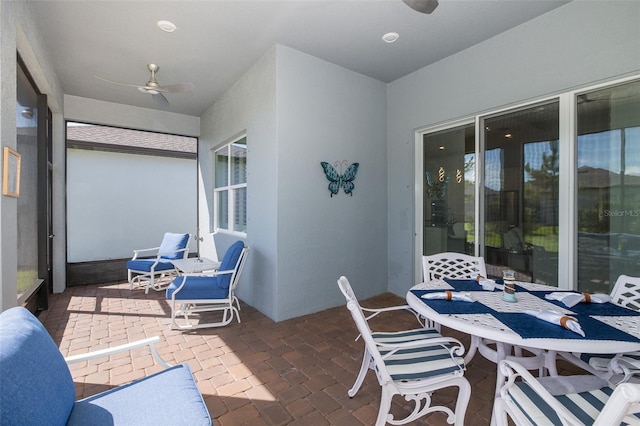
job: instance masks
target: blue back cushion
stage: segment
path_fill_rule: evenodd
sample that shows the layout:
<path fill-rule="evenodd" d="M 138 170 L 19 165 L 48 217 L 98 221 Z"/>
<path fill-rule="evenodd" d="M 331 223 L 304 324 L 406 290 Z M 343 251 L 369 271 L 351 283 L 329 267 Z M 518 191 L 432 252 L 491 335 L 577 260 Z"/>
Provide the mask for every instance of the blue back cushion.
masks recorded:
<path fill-rule="evenodd" d="M 222 271 L 232 270 L 235 268 L 241 253 L 244 247 L 244 243 L 242 241 L 238 241 L 231 245 L 225 254 L 221 263 L 219 270 Z M 219 288 L 229 288 L 231 281 L 232 274 L 224 274 L 217 277 L 217 284 Z"/>
<path fill-rule="evenodd" d="M 75 401 L 75 387 L 67 365 L 57 346 L 39 320 L 23 307 L 14 307 L 0 314 L 0 424 L 7 425 L 32 424 L 37 425 L 59 425 L 67 422 Z"/>
<path fill-rule="evenodd" d="M 185 234 L 165 233 L 164 237 L 159 250 L 160 253 L 169 252 L 174 252 L 186 248 L 189 240 L 189 234 Z M 169 260 L 182 259 L 184 256 L 184 251 L 181 252 L 163 255 L 161 255 L 162 258 L 171 259 Z"/>

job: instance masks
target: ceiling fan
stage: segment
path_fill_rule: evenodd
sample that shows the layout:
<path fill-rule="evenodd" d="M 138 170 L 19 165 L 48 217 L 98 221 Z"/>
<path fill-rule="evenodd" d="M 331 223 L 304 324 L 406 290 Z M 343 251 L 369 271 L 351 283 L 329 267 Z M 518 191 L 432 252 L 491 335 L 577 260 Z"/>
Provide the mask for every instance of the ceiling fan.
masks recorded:
<path fill-rule="evenodd" d="M 155 64 L 148 64 L 147 67 L 151 74 L 150 78 L 145 85 L 136 85 L 117 82 L 98 76 L 94 76 L 97 78 L 110 83 L 130 87 L 136 87 L 140 92 L 153 95 L 152 97 L 159 107 L 165 108 L 169 106 L 169 102 L 164 95 L 163 92 L 170 93 L 182 93 L 191 91 L 196 87 L 192 82 L 187 82 L 161 86 L 156 79 L 156 74 L 159 70 L 159 66 Z"/>
<path fill-rule="evenodd" d="M 430 14 L 437 8 L 438 4 L 438 0 L 403 0 L 403 2 L 413 9 L 421 13 Z"/>

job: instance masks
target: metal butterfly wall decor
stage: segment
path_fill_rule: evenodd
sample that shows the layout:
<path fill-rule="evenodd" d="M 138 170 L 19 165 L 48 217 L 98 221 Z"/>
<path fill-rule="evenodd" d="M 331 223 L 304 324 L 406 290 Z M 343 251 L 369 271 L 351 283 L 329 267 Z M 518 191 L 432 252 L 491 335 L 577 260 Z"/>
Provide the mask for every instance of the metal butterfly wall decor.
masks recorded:
<path fill-rule="evenodd" d="M 349 165 L 348 160 L 341 161 L 336 161 L 333 166 L 325 161 L 320 163 L 329 182 L 328 188 L 331 196 L 338 194 L 340 187 L 342 187 L 345 193 L 352 196 L 352 192 L 355 186 L 353 182 L 356 176 L 359 167 L 359 163 L 353 163 Z M 339 172 L 335 169 L 339 167 L 341 172 L 345 166 L 344 174 Z"/>

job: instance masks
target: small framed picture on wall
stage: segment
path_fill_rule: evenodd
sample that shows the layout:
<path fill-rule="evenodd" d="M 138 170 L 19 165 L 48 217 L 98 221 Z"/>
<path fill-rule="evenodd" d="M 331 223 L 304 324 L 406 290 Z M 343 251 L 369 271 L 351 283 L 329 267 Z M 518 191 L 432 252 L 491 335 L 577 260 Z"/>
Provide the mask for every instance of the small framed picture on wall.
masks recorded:
<path fill-rule="evenodd" d="M 21 157 L 19 153 L 7 147 L 4 147 L 3 154 L 3 171 L 2 190 L 2 194 L 13 197 L 19 197 L 20 183 L 20 167 Z"/>

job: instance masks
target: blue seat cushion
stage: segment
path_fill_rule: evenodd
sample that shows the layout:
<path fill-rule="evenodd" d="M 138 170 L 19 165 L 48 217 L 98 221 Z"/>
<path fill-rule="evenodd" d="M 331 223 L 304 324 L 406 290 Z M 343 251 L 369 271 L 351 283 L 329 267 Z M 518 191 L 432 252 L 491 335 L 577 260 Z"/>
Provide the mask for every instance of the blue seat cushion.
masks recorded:
<path fill-rule="evenodd" d="M 127 269 L 137 271 L 151 272 L 151 268 L 156 261 L 154 257 L 153 259 L 136 259 L 127 261 Z M 164 261 L 160 260 L 153 270 L 156 272 L 161 271 L 170 270 L 174 269 L 174 265 L 169 261 Z"/>
<path fill-rule="evenodd" d="M 179 250 L 186 248 L 189 240 L 190 234 L 185 234 L 165 233 L 163 240 L 159 249 L 159 253 L 164 253 L 173 252 L 172 254 L 162 255 L 160 257 L 171 260 L 182 259 L 184 256 L 184 251 L 176 252 Z"/>
<path fill-rule="evenodd" d="M 229 247 L 224 256 L 220 266 L 220 271 L 224 271 L 231 270 L 235 269 L 236 265 L 244 247 L 244 243 L 241 241 L 237 241 Z M 221 288 L 228 289 L 231 282 L 231 278 L 232 274 L 224 274 L 217 277 L 217 285 Z"/>
<path fill-rule="evenodd" d="M 167 369 L 155 374 L 78 401 L 74 405 L 67 425 L 135 425 L 139 426 L 148 425 L 211 425 L 211 419 L 202 397 L 193 379 L 192 374 L 187 364 L 183 364 Z M 53 424 L 48 422 L 41 424 Z"/>
<path fill-rule="evenodd" d="M 185 300 L 220 299 L 224 299 L 228 298 L 229 292 L 228 288 L 221 288 L 217 285 L 219 277 L 201 276 L 190 276 L 184 277 L 182 276 L 174 279 L 171 284 L 167 287 L 166 294 L 166 299 L 171 299 L 176 289 L 180 287 L 185 278 L 187 281 L 184 286 L 175 296 L 175 300 Z"/>
<path fill-rule="evenodd" d="M 38 319 L 23 307 L 15 307 L 0 313 L 0 423 L 4 425 L 22 425 L 26 424 L 41 425 L 60 425 L 66 423 L 74 404 L 76 393 L 72 377 L 61 353 L 51 337 Z"/>

